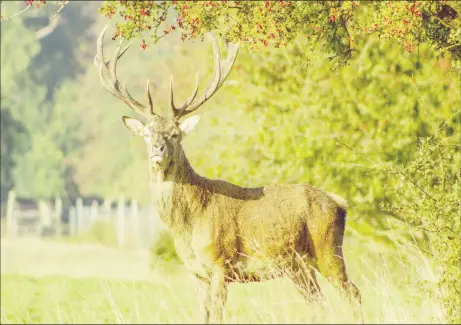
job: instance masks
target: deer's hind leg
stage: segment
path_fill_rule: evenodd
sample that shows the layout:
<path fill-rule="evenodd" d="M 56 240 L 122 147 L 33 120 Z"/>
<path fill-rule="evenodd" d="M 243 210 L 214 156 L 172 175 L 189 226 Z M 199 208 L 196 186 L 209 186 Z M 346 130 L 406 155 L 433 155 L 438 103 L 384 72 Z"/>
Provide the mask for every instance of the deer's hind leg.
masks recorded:
<path fill-rule="evenodd" d="M 345 290 L 351 300 L 356 300 L 360 305 L 360 293 L 358 289 L 353 282 L 349 280 L 346 271 L 346 269 L 342 253 L 337 251 L 335 252 L 331 252 L 323 253 L 321 257 L 319 257 L 318 266 L 320 273 L 330 282 L 336 286 L 338 286 Z"/>
<path fill-rule="evenodd" d="M 294 263 L 288 270 L 288 275 L 298 290 L 308 302 L 315 301 L 319 299 L 323 296 L 320 288 L 317 282 L 314 268 L 310 265 L 300 256 L 296 256 Z"/>
<path fill-rule="evenodd" d="M 318 262 L 318 267 L 321 274 L 331 283 L 337 287 L 342 288 L 345 292 L 354 309 L 354 314 L 360 324 L 364 324 L 364 317 L 360 308 L 361 300 L 360 291 L 353 282 L 349 280 L 346 272 L 346 268 L 343 257 L 341 247 L 339 245 L 337 249 L 324 251 L 319 257 Z"/>
<path fill-rule="evenodd" d="M 336 286 L 338 286 L 345 290 L 351 302 L 356 302 L 361 303 L 360 292 L 353 282 L 348 279 L 342 248 L 345 225 L 345 215 L 340 214 L 332 224 L 325 232 L 324 236 L 319 236 L 316 243 L 314 243 L 316 248 L 317 266 L 320 273 L 331 283 Z"/>
<path fill-rule="evenodd" d="M 308 302 L 315 301 L 323 297 L 323 295 L 317 282 L 314 270 L 294 269 L 291 272 L 290 277 L 294 284 L 298 290 Z"/>

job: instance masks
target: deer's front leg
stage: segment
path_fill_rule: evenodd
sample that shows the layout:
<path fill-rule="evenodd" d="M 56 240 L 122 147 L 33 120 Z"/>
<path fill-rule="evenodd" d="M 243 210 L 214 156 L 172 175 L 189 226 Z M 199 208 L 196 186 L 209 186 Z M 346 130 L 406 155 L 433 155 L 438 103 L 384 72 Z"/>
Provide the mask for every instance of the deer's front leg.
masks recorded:
<path fill-rule="evenodd" d="M 214 267 L 211 274 L 210 285 L 209 289 L 210 303 L 210 310 L 209 308 L 210 316 L 210 322 L 214 324 L 218 324 L 222 323 L 223 319 L 224 310 L 227 299 L 228 289 L 228 285 L 225 279 L 225 274 L 224 270 L 220 267 Z"/>
<path fill-rule="evenodd" d="M 202 320 L 204 324 L 217 324 L 222 323 L 225 304 L 227 300 L 227 283 L 226 283 L 223 270 L 218 269 L 212 271 L 207 279 L 196 275 L 196 278 L 198 282 L 199 290 L 200 309 L 201 309 Z"/>
<path fill-rule="evenodd" d="M 201 320 L 203 324 L 209 324 L 210 318 L 210 283 L 209 279 L 206 279 L 196 274 L 194 274 L 197 281 L 198 287 L 198 291 L 200 310 Z"/>

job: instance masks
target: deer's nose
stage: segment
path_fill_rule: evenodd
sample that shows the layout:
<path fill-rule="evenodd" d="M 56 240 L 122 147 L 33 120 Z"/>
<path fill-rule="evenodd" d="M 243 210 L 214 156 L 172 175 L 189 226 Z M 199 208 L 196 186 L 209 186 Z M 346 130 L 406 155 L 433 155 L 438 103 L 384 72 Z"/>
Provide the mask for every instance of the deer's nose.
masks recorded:
<path fill-rule="evenodd" d="M 164 144 L 163 144 L 156 146 L 152 146 L 152 147 L 151 151 L 152 155 L 163 155 L 165 153 L 165 149 L 166 149 Z"/>

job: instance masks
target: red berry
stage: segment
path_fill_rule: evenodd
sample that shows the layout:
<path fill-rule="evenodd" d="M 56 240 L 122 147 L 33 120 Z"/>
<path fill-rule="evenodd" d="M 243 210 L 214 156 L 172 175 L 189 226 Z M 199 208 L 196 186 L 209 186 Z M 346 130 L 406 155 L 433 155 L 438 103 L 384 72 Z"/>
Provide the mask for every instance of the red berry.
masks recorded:
<path fill-rule="evenodd" d="M 150 15 L 150 11 L 143 8 L 140 10 L 140 14 L 143 16 L 148 16 Z"/>

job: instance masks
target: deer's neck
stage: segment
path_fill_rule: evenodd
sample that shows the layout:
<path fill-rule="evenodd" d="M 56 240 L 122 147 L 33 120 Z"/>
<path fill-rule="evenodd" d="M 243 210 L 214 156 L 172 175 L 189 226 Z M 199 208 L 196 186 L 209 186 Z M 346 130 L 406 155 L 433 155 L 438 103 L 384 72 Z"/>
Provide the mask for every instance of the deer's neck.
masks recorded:
<path fill-rule="evenodd" d="M 180 153 L 171 164 L 165 173 L 165 178 L 160 182 L 155 171 L 150 165 L 150 179 L 151 195 L 153 203 L 158 212 L 160 217 L 170 229 L 186 227 L 190 220 L 191 216 L 191 212 L 196 204 L 194 202 L 197 196 L 191 192 L 199 190 L 198 185 L 200 177 L 194 171 L 185 155 L 184 151 L 180 148 Z"/>

